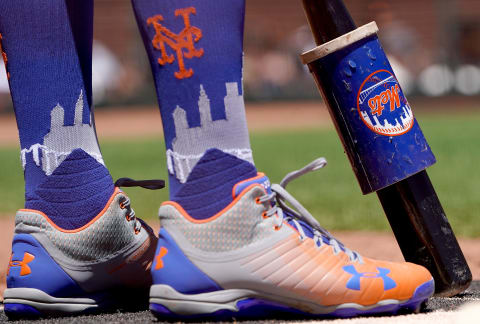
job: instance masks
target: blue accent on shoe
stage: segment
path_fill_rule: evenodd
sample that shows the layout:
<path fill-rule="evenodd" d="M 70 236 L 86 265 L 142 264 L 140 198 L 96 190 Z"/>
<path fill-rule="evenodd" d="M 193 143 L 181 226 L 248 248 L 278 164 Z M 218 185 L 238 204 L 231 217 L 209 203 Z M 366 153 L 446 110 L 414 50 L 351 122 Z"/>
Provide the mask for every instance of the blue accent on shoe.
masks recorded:
<path fill-rule="evenodd" d="M 6 303 L 8 304 L 4 304 L 4 311 L 10 320 L 30 318 L 38 318 L 43 316 L 43 313 L 38 310 L 32 306 L 24 304 L 12 303 Z"/>
<path fill-rule="evenodd" d="M 84 292 L 79 286 L 52 258 L 35 238 L 30 234 L 16 234 L 13 239 L 12 248 L 12 256 L 7 277 L 7 289 L 14 288 L 28 288 L 40 290 L 53 297 L 79 299 L 80 304 L 84 298 L 95 300 L 93 304 L 89 304 L 85 309 L 78 311 L 72 310 L 65 306 L 69 305 L 73 302 L 53 304 L 37 300 L 38 306 L 34 307 L 27 304 L 30 297 L 27 292 L 21 299 L 26 301 L 23 305 L 19 299 L 12 304 L 8 298 L 4 301 L 5 313 L 10 319 L 17 319 L 86 314 L 91 314 L 121 309 L 144 310 L 147 303 L 148 291 L 143 288 L 137 290 L 129 289 L 126 293 L 124 287 L 119 287 L 108 290 L 89 293 Z M 131 298 L 125 299 L 125 293 Z"/>
<path fill-rule="evenodd" d="M 379 277 L 383 278 L 384 288 L 385 291 L 391 289 L 395 288 L 397 286 L 395 281 L 391 278 L 386 275 L 392 271 L 389 269 L 385 268 L 377 267 L 377 269 L 379 272 Z"/>
<path fill-rule="evenodd" d="M 306 236 L 313 239 L 314 235 L 313 228 L 308 224 L 301 220 L 297 219 L 296 220 L 302 227 Z M 326 244 L 330 244 L 330 240 L 326 236 L 322 235 L 321 234 L 322 242 Z M 292 228 L 296 229 L 296 225 L 293 221 L 293 219 L 288 219 L 287 217 L 287 223 L 291 225 L 293 227 Z M 345 251 L 344 245 L 340 244 L 339 243 L 340 250 Z M 288 217 L 290 215 L 288 211 L 284 210 L 284 214 Z"/>
<path fill-rule="evenodd" d="M 54 297 L 61 297 L 80 296 L 85 294 L 75 281 L 70 278 L 65 272 L 51 257 L 34 237 L 29 234 L 16 234 L 13 239 L 12 248 L 12 258 L 7 277 L 7 288 L 33 288 L 41 290 Z"/>
<path fill-rule="evenodd" d="M 180 249 L 174 240 L 163 227 L 159 233 L 159 238 L 157 248 L 151 270 L 153 284 L 160 284 L 169 285 L 177 291 L 186 294 L 195 294 L 223 290 L 215 282 L 197 268 L 184 254 Z"/>
<path fill-rule="evenodd" d="M 196 219 L 206 219 L 216 214 L 233 201 L 232 193 L 232 189 L 235 184 L 243 180 L 255 177 L 257 173 L 255 166 L 248 162 L 226 153 L 218 149 L 209 149 L 197 163 L 193 169 L 187 180 L 170 199 L 180 204 L 190 216 Z"/>
<path fill-rule="evenodd" d="M 387 276 L 391 271 L 390 269 L 386 268 L 377 267 L 378 273 L 370 272 L 358 272 L 354 265 L 348 265 L 341 268 L 346 272 L 353 276 L 347 281 L 346 287 L 353 290 L 360 290 L 360 278 L 382 278 L 384 286 L 384 290 L 388 290 L 396 287 L 396 282 L 391 278 Z"/>
<path fill-rule="evenodd" d="M 239 195 L 244 190 L 249 186 L 253 184 L 258 184 L 262 185 L 268 194 L 272 194 L 271 188 L 271 184 L 269 179 L 266 175 L 262 177 L 253 179 L 245 181 L 236 185 L 234 195 L 235 197 Z"/>
<path fill-rule="evenodd" d="M 86 224 L 103 210 L 114 191 L 114 183 L 107 168 L 81 149 L 75 149 L 67 157 L 55 170 L 50 176 L 46 177 L 45 181 L 38 185 L 35 191 L 35 198 L 31 197 L 27 197 L 25 204 L 26 208 L 42 211 L 58 226 L 64 229 L 70 230 L 79 228 Z"/>
<path fill-rule="evenodd" d="M 177 321 L 217 321 L 233 319 L 249 320 L 258 319 L 279 319 L 283 320 L 291 318 L 297 318 L 312 317 L 312 315 L 277 303 L 253 298 L 248 298 L 237 302 L 238 311 L 234 312 L 229 310 L 220 310 L 209 314 L 187 315 L 179 315 L 172 312 L 166 307 L 160 304 L 150 303 L 150 309 L 155 316 L 160 320 Z"/>
<path fill-rule="evenodd" d="M 171 311 L 166 307 L 160 304 L 150 303 L 150 309 L 157 318 L 163 320 L 186 321 L 211 320 L 215 321 L 232 319 L 258 319 L 275 318 L 283 320 L 287 318 L 299 319 L 328 318 L 348 318 L 362 315 L 363 316 L 383 314 L 396 314 L 405 310 L 411 312 L 419 310 L 421 306 L 434 292 L 434 282 L 433 279 L 417 287 L 412 298 L 402 303 L 396 304 L 381 305 L 370 309 L 364 310 L 353 308 L 342 308 L 326 314 L 315 314 L 309 313 L 287 306 L 274 302 L 252 298 L 241 300 L 237 302 L 238 311 L 234 312 L 229 310 L 220 310 L 210 314 L 182 315 L 177 314 Z"/>
<path fill-rule="evenodd" d="M 429 297 L 433 295 L 435 287 L 434 284 L 434 280 L 433 279 L 419 286 L 415 291 L 412 297 L 408 300 L 402 303 L 398 304 L 392 304 L 380 306 L 364 311 L 353 308 L 345 308 L 339 309 L 329 314 L 330 317 L 352 317 L 362 315 L 389 314 L 396 314 L 402 311 L 406 310 L 411 312 L 419 310 L 423 302 L 425 302 Z"/>

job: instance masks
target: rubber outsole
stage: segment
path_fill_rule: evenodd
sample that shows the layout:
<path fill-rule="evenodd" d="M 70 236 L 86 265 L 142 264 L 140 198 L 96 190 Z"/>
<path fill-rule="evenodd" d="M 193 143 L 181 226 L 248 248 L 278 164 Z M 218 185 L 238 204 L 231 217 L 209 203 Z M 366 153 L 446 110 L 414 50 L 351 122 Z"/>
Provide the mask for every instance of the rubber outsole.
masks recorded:
<path fill-rule="evenodd" d="M 4 305 L 4 311 L 9 320 L 30 319 L 34 319 L 54 317 L 73 316 L 81 315 L 94 314 L 107 311 L 107 309 L 99 308 L 95 305 L 90 305 L 86 307 L 82 310 L 68 311 L 64 309 L 69 305 L 48 305 L 48 306 L 37 303 L 33 306 L 25 302 L 21 303 L 8 303 Z"/>
<path fill-rule="evenodd" d="M 381 304 L 365 309 L 361 309 L 353 307 L 348 304 L 338 305 L 335 310 L 327 313 L 315 314 L 306 312 L 274 302 L 269 301 L 256 298 L 244 298 L 236 302 L 236 312 L 229 309 L 223 309 L 210 313 L 184 315 L 175 313 L 165 306 L 159 303 L 154 303 L 150 302 L 150 310 L 159 320 L 178 321 L 187 321 L 210 320 L 215 321 L 233 319 L 253 319 L 268 318 L 272 319 L 277 318 L 346 318 L 358 316 L 363 316 L 385 314 L 393 315 L 400 313 L 405 313 L 418 312 L 421 306 L 434 292 L 434 282 L 433 279 L 417 287 L 411 299 L 394 303 Z"/>
<path fill-rule="evenodd" d="M 28 288 L 29 293 L 11 293 L 5 297 L 4 304 L 4 311 L 7 317 L 12 320 L 25 319 L 33 319 L 53 317 L 89 315 L 94 314 L 114 312 L 118 310 L 126 310 L 131 311 L 146 310 L 148 306 L 147 297 L 149 293 L 145 290 L 131 290 L 125 296 L 125 291 L 112 291 L 79 297 L 65 298 L 57 298 L 50 296 L 39 290 Z"/>

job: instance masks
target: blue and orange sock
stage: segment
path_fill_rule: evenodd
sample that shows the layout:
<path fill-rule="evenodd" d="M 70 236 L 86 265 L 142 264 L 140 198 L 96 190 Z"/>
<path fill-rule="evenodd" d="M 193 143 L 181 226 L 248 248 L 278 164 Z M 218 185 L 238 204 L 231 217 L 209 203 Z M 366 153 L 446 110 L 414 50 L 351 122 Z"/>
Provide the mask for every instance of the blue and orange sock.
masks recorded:
<path fill-rule="evenodd" d="M 166 0 L 162 1 L 132 0 L 137 21 L 151 63 L 163 125 L 166 144 L 170 191 L 170 199 L 179 203 L 194 218 L 202 219 L 211 216 L 222 209 L 232 201 L 231 191 L 235 183 L 256 175 L 249 140 L 244 108 L 242 78 L 243 36 L 245 0 L 218 1 L 214 0 L 193 1 L 189 0 Z"/>
<path fill-rule="evenodd" d="M 93 0 L 55 0 L 43 1 L 17 0 L 0 2 L 0 28 L 2 46 L 19 133 L 25 180 L 25 208 L 43 211 L 56 225 L 66 229 L 74 229 L 85 225 L 103 209 L 114 190 L 112 179 L 104 164 L 97 142 L 91 109 L 91 73 L 93 22 Z"/>

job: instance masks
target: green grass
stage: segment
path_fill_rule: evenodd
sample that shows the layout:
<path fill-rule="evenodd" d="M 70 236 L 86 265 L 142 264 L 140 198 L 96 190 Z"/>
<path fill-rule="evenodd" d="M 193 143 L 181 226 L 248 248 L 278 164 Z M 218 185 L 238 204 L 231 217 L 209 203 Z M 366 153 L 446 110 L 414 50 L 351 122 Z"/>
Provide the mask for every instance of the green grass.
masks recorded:
<path fill-rule="evenodd" d="M 302 202 L 321 222 L 327 229 L 358 230 L 388 230 L 389 226 L 375 194 L 363 196 L 361 192 L 336 134 L 334 130 L 308 130 L 294 132 L 254 133 L 251 137 L 255 160 L 258 169 L 268 174 L 272 182 L 279 182 L 286 173 L 303 166 L 317 157 L 324 156 L 328 161 L 327 167 L 296 180 L 287 189 Z M 466 113 L 457 116 L 449 115 L 428 114 L 417 117 L 438 161 L 428 172 L 454 230 L 459 236 L 480 236 L 480 173 L 479 169 L 480 149 L 479 113 Z M 105 160 L 114 178 L 126 176 L 139 179 L 167 177 L 163 144 L 157 140 L 148 138 L 134 141 L 102 141 L 102 149 Z M 13 215 L 16 209 L 23 205 L 23 178 L 17 148 L 0 148 L 0 194 L 2 198 L 2 215 Z M 155 217 L 160 202 L 168 198 L 168 190 L 151 191 L 138 188 L 126 189 L 133 202 L 137 215 L 151 220 Z"/>

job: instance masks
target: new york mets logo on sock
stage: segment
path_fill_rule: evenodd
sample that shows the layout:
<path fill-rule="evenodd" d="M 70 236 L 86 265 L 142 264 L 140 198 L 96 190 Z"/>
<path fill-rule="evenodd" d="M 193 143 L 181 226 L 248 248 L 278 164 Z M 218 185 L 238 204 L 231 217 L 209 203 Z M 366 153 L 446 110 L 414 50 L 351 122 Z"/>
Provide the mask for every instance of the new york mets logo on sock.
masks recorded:
<path fill-rule="evenodd" d="M 385 268 L 377 267 L 378 273 L 374 272 L 358 272 L 354 265 L 348 265 L 341 268 L 346 272 L 353 276 L 347 281 L 346 288 L 354 290 L 360 290 L 361 284 L 361 278 L 365 278 L 374 279 L 378 278 L 383 280 L 384 290 L 392 289 L 396 287 L 396 283 L 392 278 L 388 277 L 389 272 L 390 274 L 390 269 Z"/>
<path fill-rule="evenodd" d="M 173 32 L 162 24 L 165 18 L 161 15 L 157 15 L 147 18 L 147 25 L 152 25 L 156 33 L 152 40 L 153 47 L 161 52 L 161 57 L 157 59 L 160 65 L 172 64 L 175 60 L 174 54 L 168 54 L 166 45 L 172 49 L 175 53 L 179 70 L 173 73 L 177 79 L 182 79 L 191 77 L 194 73 L 193 68 L 186 68 L 185 65 L 184 58 L 191 59 L 195 57 L 200 58 L 204 53 L 203 48 L 196 49 L 194 44 L 202 38 L 202 31 L 197 27 L 191 25 L 190 20 L 190 14 L 196 14 L 196 10 L 193 6 L 186 8 L 175 10 L 175 17 L 181 16 L 183 18 L 184 28 L 177 34 Z"/>
<path fill-rule="evenodd" d="M 24 276 L 29 274 L 32 272 L 30 267 L 28 264 L 34 260 L 35 256 L 27 252 L 24 252 L 23 259 L 21 260 L 13 260 L 12 262 L 13 257 L 13 253 L 12 252 L 7 271 L 7 276 L 8 276 L 12 267 L 20 267 L 20 276 Z"/>

